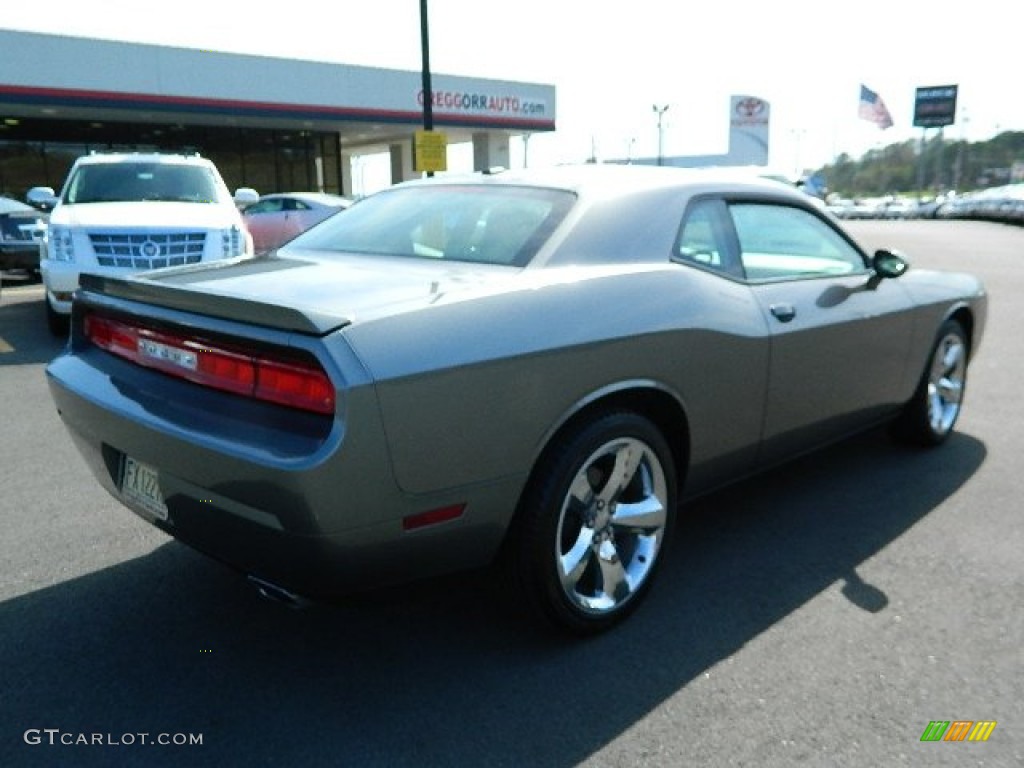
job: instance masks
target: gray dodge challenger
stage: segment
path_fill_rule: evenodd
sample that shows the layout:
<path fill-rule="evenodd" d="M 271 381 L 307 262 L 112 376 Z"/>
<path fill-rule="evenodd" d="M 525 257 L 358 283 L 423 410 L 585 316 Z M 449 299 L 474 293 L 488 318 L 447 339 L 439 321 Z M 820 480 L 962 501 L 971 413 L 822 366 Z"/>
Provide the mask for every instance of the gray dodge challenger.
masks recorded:
<path fill-rule="evenodd" d="M 884 422 L 899 439 L 934 447 L 949 437 L 962 407 L 969 360 L 978 348 L 986 318 L 987 294 L 974 276 L 912 269 L 901 255 L 884 249 L 869 256 L 815 200 L 782 183 L 727 172 L 617 166 L 567 167 L 428 179 L 395 186 L 366 198 L 269 255 L 114 277 L 84 276 L 75 300 L 68 347 L 46 369 L 55 406 L 99 482 L 131 510 L 181 541 L 246 574 L 267 594 L 288 599 L 326 597 L 494 563 L 508 576 L 512 592 L 539 615 L 577 634 L 601 631 L 631 614 L 651 587 L 682 502 L 801 453 Z"/>

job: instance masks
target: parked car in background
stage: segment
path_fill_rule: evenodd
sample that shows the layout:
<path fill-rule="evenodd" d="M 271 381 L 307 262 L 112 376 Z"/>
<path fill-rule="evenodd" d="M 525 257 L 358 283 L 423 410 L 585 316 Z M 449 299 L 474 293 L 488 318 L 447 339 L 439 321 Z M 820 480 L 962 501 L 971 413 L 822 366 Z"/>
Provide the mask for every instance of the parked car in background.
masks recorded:
<path fill-rule="evenodd" d="M 213 162 L 197 155 L 132 153 L 128 154 L 90 154 L 74 162 L 59 198 L 49 186 L 30 189 L 29 202 L 52 208 L 41 254 L 40 267 L 46 291 L 46 308 L 49 327 L 56 334 L 66 333 L 72 294 L 79 286 L 79 275 L 85 272 L 110 276 L 163 267 L 195 264 L 254 253 L 237 205 L 257 201 L 256 191 L 242 187 L 233 200 Z"/>
<path fill-rule="evenodd" d="M 883 218 L 886 202 L 886 198 L 858 198 L 854 199 L 842 198 L 833 198 L 827 205 L 828 210 L 838 218 L 851 220 L 856 219 L 878 219 Z"/>
<path fill-rule="evenodd" d="M 919 205 L 917 201 L 906 197 L 896 196 L 886 201 L 881 211 L 881 218 L 888 219 L 911 219 L 919 217 Z"/>
<path fill-rule="evenodd" d="M 48 214 L 16 200 L 0 196 L 0 269 L 38 269 L 40 258 L 40 246 L 46 231 Z"/>
<path fill-rule="evenodd" d="M 70 344 L 47 368 L 54 403 L 99 482 L 128 508 L 174 537 L 245 573 L 268 595 L 324 596 L 499 562 L 509 577 L 509 605 L 522 602 L 556 624 L 578 634 L 605 630 L 641 603 L 667 553 L 679 502 L 879 423 L 917 445 L 939 445 L 951 434 L 961 410 L 969 363 L 983 336 L 987 306 L 985 288 L 971 275 L 914 269 L 894 251 L 867 254 L 812 197 L 775 182 L 717 172 L 634 166 L 591 165 L 429 179 L 401 184 L 370 196 L 265 256 L 122 277 L 85 276 L 74 305 Z"/>
<path fill-rule="evenodd" d="M 255 252 L 260 253 L 277 248 L 314 225 L 351 205 L 352 201 L 347 198 L 325 193 L 294 192 L 263 195 L 258 201 L 243 210 L 244 222 L 253 238 Z"/>
<path fill-rule="evenodd" d="M 939 210 L 944 204 L 946 200 L 955 197 L 955 193 L 950 193 L 948 196 L 944 194 L 935 197 L 923 198 L 920 200 L 917 211 L 917 217 L 925 219 L 935 219 Z"/>
<path fill-rule="evenodd" d="M 964 193 L 948 199 L 936 210 L 935 218 L 954 219 L 972 219 L 996 221 L 1009 224 L 1024 224 L 1024 183 L 1016 183 Z"/>
<path fill-rule="evenodd" d="M 837 195 L 831 195 L 826 201 L 826 209 L 836 217 L 842 219 L 849 218 L 848 214 L 852 210 L 855 205 L 854 199 L 844 198 Z"/>

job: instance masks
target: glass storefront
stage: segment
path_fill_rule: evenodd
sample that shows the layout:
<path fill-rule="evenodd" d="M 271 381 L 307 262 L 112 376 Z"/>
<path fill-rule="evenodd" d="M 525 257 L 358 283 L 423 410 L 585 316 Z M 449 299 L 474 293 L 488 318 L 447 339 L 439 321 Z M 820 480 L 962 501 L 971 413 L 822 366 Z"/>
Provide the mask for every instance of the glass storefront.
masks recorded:
<path fill-rule="evenodd" d="M 22 200 L 32 186 L 49 186 L 59 190 L 73 161 L 88 152 L 135 151 L 197 152 L 210 159 L 217 165 L 230 190 L 243 186 L 255 188 L 260 194 L 291 191 L 322 191 L 340 194 L 342 189 L 340 139 L 335 132 L 300 131 L 172 124 L 142 124 L 10 118 L 0 117 L 0 195 Z"/>

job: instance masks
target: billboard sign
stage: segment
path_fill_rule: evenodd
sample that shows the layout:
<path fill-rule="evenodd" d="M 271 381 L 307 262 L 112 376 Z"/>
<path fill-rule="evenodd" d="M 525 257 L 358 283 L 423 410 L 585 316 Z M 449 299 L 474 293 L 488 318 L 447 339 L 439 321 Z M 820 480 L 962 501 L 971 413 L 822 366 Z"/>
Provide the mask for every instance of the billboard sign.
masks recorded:
<path fill-rule="evenodd" d="M 724 164 L 731 165 L 752 165 L 763 166 L 768 165 L 770 132 L 770 103 L 764 99 L 748 95 L 732 95 L 730 103 L 730 125 L 728 159 Z"/>
<path fill-rule="evenodd" d="M 947 85 L 944 86 L 920 87 L 916 89 L 913 124 L 916 127 L 941 127 L 955 123 L 958 85 Z"/>

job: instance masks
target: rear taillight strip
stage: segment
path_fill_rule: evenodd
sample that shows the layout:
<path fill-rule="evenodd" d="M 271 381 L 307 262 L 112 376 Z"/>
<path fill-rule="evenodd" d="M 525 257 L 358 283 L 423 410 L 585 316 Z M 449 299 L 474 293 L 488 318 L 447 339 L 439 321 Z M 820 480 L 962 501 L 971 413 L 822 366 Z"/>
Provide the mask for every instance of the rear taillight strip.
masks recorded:
<path fill-rule="evenodd" d="M 84 326 L 85 336 L 97 347 L 142 366 L 154 369 L 201 385 L 295 408 L 330 415 L 335 410 L 335 390 L 325 372 L 315 365 L 248 354 L 178 335 L 131 324 L 94 314 L 86 315 Z"/>

